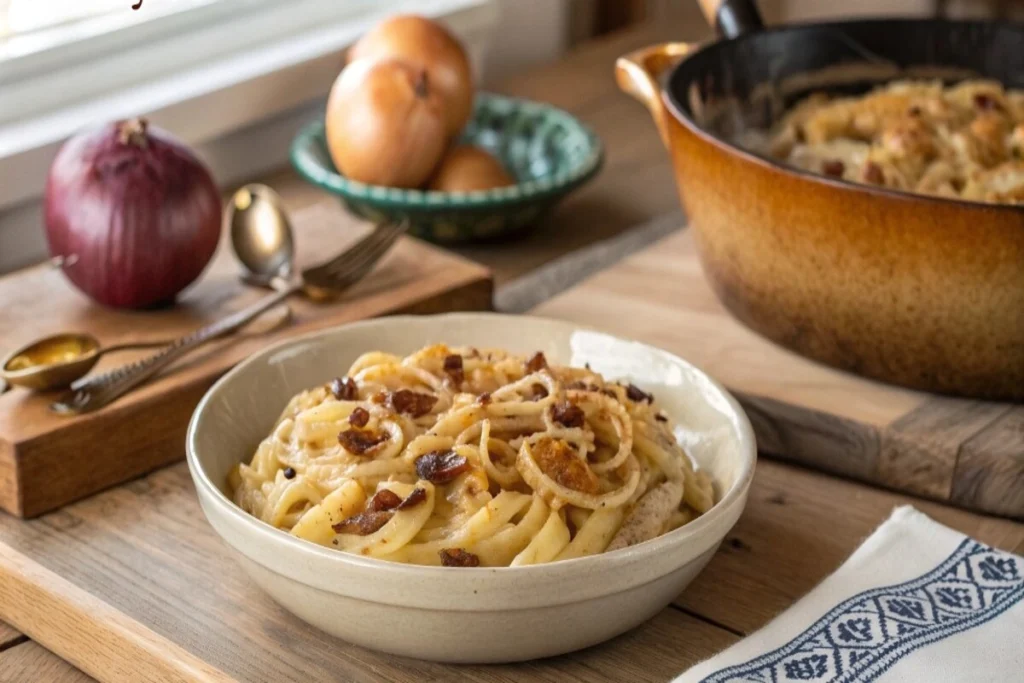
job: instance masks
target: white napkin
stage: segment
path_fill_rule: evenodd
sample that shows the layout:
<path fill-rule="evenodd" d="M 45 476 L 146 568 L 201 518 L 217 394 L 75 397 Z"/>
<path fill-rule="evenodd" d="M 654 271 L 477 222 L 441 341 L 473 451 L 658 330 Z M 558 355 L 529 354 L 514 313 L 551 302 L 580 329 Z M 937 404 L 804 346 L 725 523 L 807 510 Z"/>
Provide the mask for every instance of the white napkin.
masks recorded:
<path fill-rule="evenodd" d="M 1024 558 L 993 549 L 937 523 L 911 507 L 901 507 L 867 539 L 840 569 L 762 629 L 681 675 L 676 683 L 789 683 L 794 681 L 821 683 L 911 682 L 916 683 L 1024 683 Z"/>

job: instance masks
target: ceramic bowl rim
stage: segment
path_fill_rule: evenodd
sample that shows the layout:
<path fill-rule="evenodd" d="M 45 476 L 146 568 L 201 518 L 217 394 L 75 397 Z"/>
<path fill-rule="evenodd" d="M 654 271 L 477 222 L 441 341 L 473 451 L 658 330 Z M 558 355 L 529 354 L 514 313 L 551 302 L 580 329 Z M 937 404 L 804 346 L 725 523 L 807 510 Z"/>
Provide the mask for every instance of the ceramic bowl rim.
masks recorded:
<path fill-rule="evenodd" d="M 289 154 L 292 165 L 305 180 L 346 200 L 362 202 L 391 209 L 423 211 L 488 210 L 517 206 L 564 194 L 587 182 L 599 172 L 604 163 L 604 150 L 600 139 L 593 130 L 579 119 L 563 109 L 544 103 L 481 91 L 477 93 L 478 100 L 502 103 L 507 106 L 537 111 L 544 111 L 554 115 L 586 137 L 589 143 L 586 157 L 562 174 L 551 174 L 505 187 L 469 192 L 452 192 L 384 187 L 351 180 L 318 162 L 309 149 L 316 137 L 323 134 L 324 124 L 322 119 L 312 122 L 301 129 L 291 144 Z"/>
<path fill-rule="evenodd" d="M 461 568 L 457 573 L 448 568 L 405 564 L 340 552 L 295 537 L 248 514 L 227 497 L 208 475 L 198 451 L 198 432 L 213 400 L 226 386 L 245 374 L 249 368 L 289 348 L 298 347 L 352 329 L 429 320 L 467 320 L 472 322 L 499 319 L 525 319 L 540 324 L 556 324 L 579 331 L 591 331 L 625 341 L 621 338 L 594 328 L 552 318 L 480 312 L 476 313 L 452 313 L 428 316 L 402 315 L 358 321 L 310 332 L 271 345 L 240 363 L 218 380 L 200 400 L 189 423 L 186 439 L 186 459 L 200 497 L 215 506 L 219 512 L 248 528 L 261 539 L 283 551 L 328 562 L 339 569 L 371 570 L 392 581 L 411 580 L 453 581 L 462 578 L 486 576 L 490 580 L 516 580 L 526 577 L 551 580 L 597 568 L 608 571 L 698 544 L 719 520 L 728 516 L 737 505 L 743 506 L 754 474 L 757 456 L 753 429 L 746 415 L 736 400 L 721 384 L 690 363 L 667 351 L 638 341 L 649 352 L 690 369 L 725 400 L 729 408 L 729 417 L 740 431 L 736 440 L 740 463 L 735 481 L 711 510 L 684 526 L 644 543 L 620 550 L 558 562 L 520 567 Z M 269 570 L 277 572 L 238 547 L 215 526 L 204 506 L 204 513 L 219 535 L 233 548 Z M 694 558 L 683 551 L 677 568 L 687 564 Z M 715 545 L 727 533 L 727 529 L 707 546 Z M 308 583 L 292 576 L 292 580 Z"/>

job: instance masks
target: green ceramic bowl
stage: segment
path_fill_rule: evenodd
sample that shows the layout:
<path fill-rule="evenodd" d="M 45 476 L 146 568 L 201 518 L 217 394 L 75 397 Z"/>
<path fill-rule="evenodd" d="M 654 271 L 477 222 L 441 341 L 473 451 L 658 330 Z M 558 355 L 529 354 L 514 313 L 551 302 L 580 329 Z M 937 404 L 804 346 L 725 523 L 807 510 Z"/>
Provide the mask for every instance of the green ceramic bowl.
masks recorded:
<path fill-rule="evenodd" d="M 327 150 L 323 122 L 315 122 L 302 130 L 292 144 L 291 159 L 296 170 L 309 182 L 339 196 L 343 204 L 350 212 L 372 221 L 408 219 L 412 234 L 438 243 L 452 243 L 488 239 L 511 234 L 530 226 L 548 209 L 573 190 L 591 179 L 599 171 L 603 158 L 602 144 L 593 132 L 570 114 L 549 105 L 480 92 L 476 99 L 473 116 L 460 138 L 460 142 L 479 146 L 496 155 L 517 181 L 516 185 L 484 191 L 452 193 L 392 188 L 369 185 L 345 178 L 335 169 Z"/>

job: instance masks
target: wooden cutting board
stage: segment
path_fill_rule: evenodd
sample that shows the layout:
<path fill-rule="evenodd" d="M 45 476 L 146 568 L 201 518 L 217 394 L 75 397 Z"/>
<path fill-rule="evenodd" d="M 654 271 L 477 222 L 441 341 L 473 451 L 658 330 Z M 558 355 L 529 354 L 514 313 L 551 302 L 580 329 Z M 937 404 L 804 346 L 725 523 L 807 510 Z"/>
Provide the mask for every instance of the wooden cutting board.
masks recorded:
<path fill-rule="evenodd" d="M 237 362 L 269 344 L 316 329 L 390 313 L 490 309 L 493 283 L 486 268 L 408 237 L 400 241 L 369 276 L 332 303 L 316 303 L 296 297 L 290 300 L 291 321 L 265 334 L 245 333 L 199 350 L 150 383 L 94 414 L 74 417 L 57 416 L 47 408 L 55 395 L 37 395 L 15 388 L 0 396 L 0 508 L 20 517 L 32 517 L 184 457 L 184 433 L 193 408 L 214 380 Z M 63 331 L 90 332 L 105 345 L 175 338 L 266 296 L 266 292 L 243 286 L 238 280 L 239 266 L 225 243 L 206 273 L 170 309 L 148 312 L 113 311 L 91 303 L 50 266 L 38 266 L 0 278 L 0 356 L 39 337 Z M 311 207 L 293 217 L 300 267 L 328 259 L 370 228 L 344 215 L 334 202 Z M 98 371 L 136 359 L 139 354 L 125 353 L 103 358 Z"/>
<path fill-rule="evenodd" d="M 705 280 L 688 230 L 664 239 L 534 309 L 537 314 L 576 321 L 665 348 L 690 361 L 724 383 L 738 397 L 753 422 L 761 451 L 814 468 L 975 510 L 1024 519 L 1024 406 L 938 397 L 870 381 L 811 362 L 772 343 L 737 323 L 720 305 Z"/>

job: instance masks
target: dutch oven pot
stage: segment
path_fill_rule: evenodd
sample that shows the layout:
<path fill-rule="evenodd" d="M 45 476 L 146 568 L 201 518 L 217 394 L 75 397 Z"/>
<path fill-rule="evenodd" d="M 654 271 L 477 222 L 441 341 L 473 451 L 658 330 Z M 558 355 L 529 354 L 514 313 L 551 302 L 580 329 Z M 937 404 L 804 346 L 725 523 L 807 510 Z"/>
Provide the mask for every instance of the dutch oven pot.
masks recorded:
<path fill-rule="evenodd" d="M 1024 400 L 1024 207 L 967 202 L 854 184 L 790 168 L 728 141 L 743 126 L 767 125 L 785 106 L 814 90 L 858 91 L 898 77 L 994 78 L 1008 87 L 1024 88 L 1024 25 L 1001 22 L 953 22 L 934 20 L 868 20 L 762 29 L 756 8 L 748 2 L 705 0 L 701 6 L 725 39 L 703 46 L 675 43 L 653 46 L 619 58 L 616 71 L 619 86 L 648 106 L 672 158 L 676 179 L 705 274 L 721 302 L 740 321 L 769 339 L 808 357 L 857 374 L 916 389 L 979 398 Z"/>

